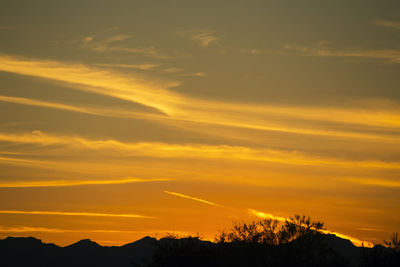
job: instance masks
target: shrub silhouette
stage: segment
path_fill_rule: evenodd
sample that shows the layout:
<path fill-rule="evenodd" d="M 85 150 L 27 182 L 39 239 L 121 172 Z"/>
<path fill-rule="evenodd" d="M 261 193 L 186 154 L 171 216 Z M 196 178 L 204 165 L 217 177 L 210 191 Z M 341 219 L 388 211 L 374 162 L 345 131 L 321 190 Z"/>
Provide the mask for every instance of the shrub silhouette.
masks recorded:
<path fill-rule="evenodd" d="M 395 233 L 393 233 L 389 241 L 385 241 L 384 239 L 384 244 L 389 247 L 393 249 L 398 252 L 400 252 L 400 239 L 397 232 Z"/>
<path fill-rule="evenodd" d="M 318 221 L 312 221 L 309 217 L 297 215 L 285 221 L 279 221 L 271 219 L 267 219 L 256 222 L 246 223 L 234 223 L 232 229 L 228 231 L 222 231 L 216 238 L 216 242 L 202 242 L 196 237 L 190 237 L 179 239 L 173 236 L 169 236 L 161 240 L 160 245 L 157 247 L 153 263 L 149 266 L 264 266 L 348 266 L 345 260 L 331 249 L 318 241 L 322 235 L 319 231 L 323 228 L 323 223 Z"/>
<path fill-rule="evenodd" d="M 286 244 L 298 238 L 312 238 L 323 229 L 323 223 L 318 221 L 312 221 L 310 217 L 296 215 L 282 222 L 274 219 L 267 219 L 256 222 L 246 223 L 234 223 L 233 227 L 230 232 L 223 231 L 216 238 L 217 243 L 233 242 L 258 244 L 269 245 L 279 245 Z"/>

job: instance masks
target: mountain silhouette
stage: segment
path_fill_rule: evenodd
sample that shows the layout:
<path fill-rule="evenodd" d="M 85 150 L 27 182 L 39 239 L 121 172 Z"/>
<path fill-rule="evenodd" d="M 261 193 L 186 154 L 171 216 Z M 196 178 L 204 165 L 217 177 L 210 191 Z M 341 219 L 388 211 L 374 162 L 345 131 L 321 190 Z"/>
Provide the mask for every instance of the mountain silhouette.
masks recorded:
<path fill-rule="evenodd" d="M 152 259 L 157 240 L 150 237 L 146 237 L 140 240 L 119 247 L 115 246 L 102 246 L 88 239 L 84 239 L 65 247 L 60 247 L 54 244 L 47 244 L 33 237 L 8 237 L 0 241 L 0 266 L 4 267 L 37 266 L 50 266 L 55 267 L 74 266 L 78 267 L 97 266 L 101 267 L 106 266 L 125 267 L 140 266 L 149 263 Z"/>
<path fill-rule="evenodd" d="M 64 248 L 73 249 L 87 249 L 100 248 L 101 246 L 95 242 L 89 239 L 83 239 Z"/>
<path fill-rule="evenodd" d="M 303 236 L 283 245 L 265 247 L 259 244 L 230 243 L 220 244 L 201 240 L 195 237 L 180 238 L 170 237 L 158 239 L 147 236 L 137 241 L 120 246 L 102 246 L 91 240 L 85 239 L 64 247 L 49 243 L 44 243 L 40 240 L 33 237 L 8 237 L 0 241 L 0 266 L 6 267 L 39 266 L 44 267 L 48 266 L 61 267 L 67 266 L 82 267 L 94 266 L 98 267 L 166 266 L 315 266 L 400 266 L 399 253 L 391 249 L 379 245 L 372 248 L 356 247 L 349 240 L 343 239 L 331 234 L 321 234 L 311 239 L 307 235 Z"/>

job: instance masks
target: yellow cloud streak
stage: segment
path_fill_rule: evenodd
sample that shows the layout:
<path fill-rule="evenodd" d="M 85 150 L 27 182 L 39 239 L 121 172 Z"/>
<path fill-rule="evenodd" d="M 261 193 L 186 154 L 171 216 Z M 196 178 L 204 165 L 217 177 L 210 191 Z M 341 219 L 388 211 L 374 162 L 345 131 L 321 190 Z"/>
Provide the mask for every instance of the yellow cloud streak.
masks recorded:
<path fill-rule="evenodd" d="M 63 104 L 61 103 L 52 102 L 26 98 L 5 96 L 0 95 L 0 101 L 19 104 L 48 108 L 58 109 L 63 110 L 81 113 L 102 116 L 106 117 L 129 118 L 139 118 L 143 119 L 145 118 L 150 119 L 154 118 L 161 117 L 159 114 L 155 114 L 143 112 L 139 112 L 122 110 L 115 109 L 95 108 L 83 107 Z"/>
<path fill-rule="evenodd" d="M 211 205 L 219 207 L 224 207 L 220 205 L 215 203 L 198 198 L 186 195 L 179 193 L 168 191 L 165 190 L 164 193 L 179 197 L 184 198 L 190 199 L 196 201 Z"/>
<path fill-rule="evenodd" d="M 362 246 L 373 247 L 373 244 L 369 242 L 358 239 L 347 235 L 332 231 L 326 230 L 320 230 L 321 233 L 328 234 L 333 234 L 337 236 L 338 237 L 349 240 L 355 245 L 358 246 Z M 291 221 L 289 218 L 287 218 L 276 216 L 272 214 L 266 213 L 252 209 L 247 209 L 250 214 L 262 219 L 270 219 L 280 221 L 280 222 Z"/>
<path fill-rule="evenodd" d="M 134 218 L 140 218 L 149 219 L 154 218 L 156 217 L 144 216 L 146 215 L 130 214 L 119 214 L 101 213 L 79 212 L 72 212 L 50 211 L 31 211 L 9 210 L 0 210 L 0 214 L 12 214 L 33 215 L 51 215 L 72 216 L 79 216 L 100 217 L 113 217 Z"/>
<path fill-rule="evenodd" d="M 156 142 L 152 143 L 148 142 L 126 143 L 115 140 L 92 140 L 79 137 L 49 135 L 36 131 L 28 134 L 10 134 L 0 133 L 0 141 L 30 144 L 39 144 L 44 146 L 57 144 L 66 146 L 70 148 L 82 148 L 94 150 L 112 150 L 124 156 L 144 156 L 158 158 L 190 158 L 221 159 L 274 162 L 273 163 L 296 165 L 323 166 L 334 166 L 348 168 L 377 168 L 400 169 L 400 162 L 369 161 L 361 161 L 341 160 L 333 158 L 323 157 L 316 157 L 309 154 L 298 152 L 268 149 L 260 149 L 237 146 L 233 146 L 221 145 L 217 146 L 207 145 L 187 145 L 160 143 Z M 0 160 L 10 160 L 10 158 L 0 157 Z M 64 148 L 63 153 L 66 153 Z"/>
<path fill-rule="evenodd" d="M 94 185 L 103 185 L 120 184 L 135 183 L 158 182 L 165 181 L 169 181 L 172 179 L 152 179 L 130 178 L 125 179 L 113 180 L 89 180 L 85 181 L 63 180 L 38 181 L 30 182 L 25 181 L 17 182 L 0 182 L 0 188 L 14 188 L 47 187 L 60 187 L 71 186 Z"/>
<path fill-rule="evenodd" d="M 47 60 L 25 60 L 7 56 L 0 56 L 0 70 L 8 72 L 65 82 L 71 85 L 73 88 L 84 91 L 89 91 L 130 101 L 152 107 L 162 111 L 172 112 L 170 103 L 174 103 L 180 100 L 178 95 L 166 90 L 166 88 L 179 85 L 177 83 L 166 83 L 164 84 L 152 82 L 147 82 L 143 80 L 130 77 L 125 77 L 121 74 L 116 73 L 109 70 L 91 68 L 81 64 L 65 64 L 60 62 Z"/>
<path fill-rule="evenodd" d="M 384 49 L 380 50 L 356 49 L 346 49 L 338 50 L 330 49 L 324 46 L 310 47 L 299 46 L 285 45 L 284 47 L 289 50 L 291 50 L 299 52 L 309 56 L 326 57 L 345 57 L 362 58 L 366 58 L 379 59 L 386 60 L 393 63 L 400 63 L 400 50 L 394 50 Z"/>
<path fill-rule="evenodd" d="M 104 229 L 66 229 L 54 228 L 40 227 L 24 226 L 14 227 L 0 226 L 0 233 L 23 233 L 36 232 L 59 233 L 121 233 L 132 234 L 146 234 L 167 233 L 176 234 L 184 236 L 188 236 L 190 235 L 195 236 L 196 233 L 189 232 L 185 231 L 167 230 L 152 230 L 144 231 L 126 230 Z"/>
<path fill-rule="evenodd" d="M 115 109 L 94 108 L 75 106 L 58 103 L 18 97 L 0 96 L 0 101 L 47 108 L 51 108 L 63 110 L 106 117 L 127 118 L 133 118 L 153 120 L 158 122 L 172 125 L 176 124 L 176 119 L 171 118 L 160 114 L 130 111 Z M 205 114 L 199 114 L 195 117 L 209 117 L 209 119 L 204 121 L 198 120 L 197 123 L 202 123 L 254 129 L 259 130 L 287 132 L 291 133 L 340 137 L 364 138 L 375 139 L 379 138 L 382 141 L 396 142 L 398 139 L 387 136 L 358 133 L 353 133 L 334 131 L 327 131 L 314 129 L 288 128 L 274 124 L 274 122 L 270 122 L 270 126 L 261 126 L 266 121 L 254 121 L 249 123 L 249 119 L 242 119 L 248 123 L 238 123 L 237 119 L 244 115 L 239 114 L 232 120 L 211 115 L 207 116 L 207 112 L 201 112 Z M 267 113 L 275 115 L 297 117 L 300 119 L 316 119 L 328 121 L 332 118 L 315 114 L 323 114 L 328 112 L 322 109 L 306 110 L 278 107 L 273 108 L 261 107 L 257 110 L 262 110 L 264 114 Z M 379 122 L 382 126 L 386 121 L 378 119 L 383 115 L 376 114 L 377 118 L 372 120 L 373 115 L 369 114 L 362 115 L 362 111 L 358 112 L 359 121 L 366 121 L 372 124 L 371 126 L 375 125 Z M 344 111 L 330 110 L 328 114 L 336 114 L 335 118 L 351 118 L 352 114 Z M 387 126 L 396 126 L 392 122 L 397 123 L 397 115 L 385 114 L 384 118 L 386 118 Z M 351 119 L 347 119 L 340 122 L 351 122 Z M 189 119 L 182 117 L 180 120 L 184 121 Z M 248 112 L 256 116 L 256 113 L 249 111 Z M 235 107 L 231 107 L 232 113 Z M 364 120 L 368 116 L 370 120 Z M 194 110 L 192 115 L 196 115 Z M 342 117 L 337 115 L 342 113 Z"/>
<path fill-rule="evenodd" d="M 270 131 L 276 131 L 300 134 L 348 138 L 374 139 L 380 141 L 399 143 L 399 138 L 389 130 L 381 129 L 381 133 L 356 132 L 349 130 L 328 129 L 315 121 L 319 121 L 394 128 L 398 129 L 400 125 L 400 108 L 394 104 L 387 108 L 381 106 L 375 110 L 370 108 L 366 109 L 356 108 L 350 109 L 334 107 L 326 108 L 260 105 L 237 103 L 232 103 L 185 97 L 167 89 L 179 83 L 163 83 L 132 78 L 114 71 L 100 69 L 79 64 L 64 63 L 55 61 L 35 60 L 26 60 L 8 56 L 0 56 L 0 71 L 4 71 L 59 81 L 66 83 L 78 90 L 89 91 L 138 103 L 155 108 L 168 115 L 168 118 L 164 118 L 165 122 L 170 123 L 175 120 L 246 128 Z M 312 123 L 312 128 L 310 125 L 294 126 L 300 120 Z M 62 108 L 77 111 L 77 108 L 51 105 L 46 106 Z"/>
<path fill-rule="evenodd" d="M 400 187 L 400 181 L 394 181 L 381 178 L 343 178 L 341 180 L 359 184 L 369 186 L 373 186 L 386 187 L 395 188 Z"/>
<path fill-rule="evenodd" d="M 271 219 L 279 221 L 284 222 L 289 219 L 283 217 L 275 216 L 272 214 L 266 213 L 252 209 L 248 209 L 248 212 L 253 215 L 259 218 L 266 219 Z"/>

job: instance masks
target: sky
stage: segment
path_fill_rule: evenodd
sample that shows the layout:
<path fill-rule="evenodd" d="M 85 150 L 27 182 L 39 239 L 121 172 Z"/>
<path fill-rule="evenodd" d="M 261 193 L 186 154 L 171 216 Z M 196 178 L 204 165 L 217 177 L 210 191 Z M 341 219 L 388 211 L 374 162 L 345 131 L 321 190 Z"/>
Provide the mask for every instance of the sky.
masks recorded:
<path fill-rule="evenodd" d="M 159 238 L 168 233 L 180 235 L 197 235 L 212 240 L 220 230 L 229 229 L 236 222 L 275 218 L 281 221 L 295 214 L 305 214 L 325 223 L 325 229 L 351 237 L 354 242 L 380 243 L 400 228 L 400 6 L 397 1 L 124 1 L 87 0 L 83 1 L 16 1 L 2 0 L 0 7 L 0 238 L 11 236 L 32 236 L 61 245 L 67 245 L 87 237 L 103 245 L 121 245 L 148 235 Z"/>

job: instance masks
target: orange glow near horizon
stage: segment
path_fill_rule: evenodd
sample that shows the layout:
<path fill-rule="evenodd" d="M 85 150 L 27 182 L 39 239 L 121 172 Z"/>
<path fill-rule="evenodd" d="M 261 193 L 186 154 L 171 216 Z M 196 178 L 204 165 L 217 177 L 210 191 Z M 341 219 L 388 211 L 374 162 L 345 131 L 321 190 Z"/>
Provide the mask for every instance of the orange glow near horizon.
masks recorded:
<path fill-rule="evenodd" d="M 226 3 L 191 3 L 183 1 L 168 5 L 115 0 L 111 3 L 94 4 L 68 1 L 62 4 L 24 2 L 24 8 L 10 0 L 0 11 L 0 239 L 9 236 L 33 236 L 61 245 L 66 245 L 88 237 L 101 244 L 125 244 L 149 235 L 160 238 L 167 233 L 199 235 L 211 241 L 220 230 L 232 228 L 232 222 L 273 219 L 283 222 L 295 214 L 307 215 L 326 224 L 327 232 L 348 239 L 358 245 L 378 244 L 400 229 L 400 113 L 399 75 L 400 51 L 393 35 L 400 34 L 399 24 L 389 13 L 396 9 L 380 6 L 384 10 L 378 14 L 377 3 L 355 4 L 357 9 L 343 2 L 331 2 L 333 10 L 344 10 L 340 21 L 323 7 L 310 2 L 299 6 L 267 1 L 231 5 L 228 13 Z M 203 13 L 209 15 L 207 21 L 198 17 Z M 365 11 L 362 16 L 353 16 L 360 9 Z M 72 11 L 75 18 L 66 21 Z M 45 14 L 39 10 L 52 10 Z"/>

